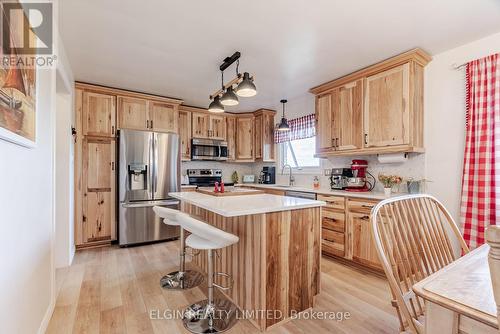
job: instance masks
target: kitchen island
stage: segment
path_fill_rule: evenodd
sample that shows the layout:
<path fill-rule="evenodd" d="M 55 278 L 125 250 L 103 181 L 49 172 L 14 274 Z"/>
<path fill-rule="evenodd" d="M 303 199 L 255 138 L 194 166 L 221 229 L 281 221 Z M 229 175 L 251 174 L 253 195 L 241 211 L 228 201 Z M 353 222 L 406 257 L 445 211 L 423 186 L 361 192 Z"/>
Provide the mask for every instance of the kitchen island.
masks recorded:
<path fill-rule="evenodd" d="M 182 211 L 198 219 L 239 237 L 239 242 L 231 246 L 220 250 L 220 258 L 215 261 L 216 265 L 215 272 L 225 272 L 231 275 L 234 281 L 233 288 L 225 293 L 244 313 L 244 317 L 249 319 L 259 330 L 265 330 L 286 320 L 296 313 L 307 310 L 313 307 L 314 298 L 320 290 L 321 228 L 321 208 L 326 202 L 266 194 L 220 197 L 193 192 L 177 192 L 169 195 L 180 200 Z M 194 258 L 193 262 L 206 272 L 206 257 L 203 252 Z"/>

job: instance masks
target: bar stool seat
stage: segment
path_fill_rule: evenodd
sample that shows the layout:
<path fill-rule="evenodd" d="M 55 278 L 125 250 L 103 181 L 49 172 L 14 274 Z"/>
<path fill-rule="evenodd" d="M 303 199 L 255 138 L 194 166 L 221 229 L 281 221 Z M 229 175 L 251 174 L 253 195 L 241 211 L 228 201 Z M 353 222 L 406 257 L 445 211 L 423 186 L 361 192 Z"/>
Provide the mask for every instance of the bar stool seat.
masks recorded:
<path fill-rule="evenodd" d="M 186 329 L 192 333 L 200 334 L 203 333 L 220 333 L 228 330 L 237 322 L 237 307 L 229 300 L 221 298 L 214 299 L 213 292 L 214 287 L 224 290 L 229 290 L 231 286 L 224 287 L 219 285 L 214 282 L 214 275 L 220 275 L 230 278 L 229 274 L 223 273 L 214 273 L 213 252 L 218 249 L 230 246 L 238 242 L 240 238 L 230 233 L 228 233 L 208 224 L 188 216 L 179 216 L 178 218 L 182 228 L 192 233 L 186 239 L 186 244 L 193 249 L 207 250 L 207 277 L 208 299 L 200 301 L 190 306 L 184 311 L 183 318 L 183 323 Z"/>
<path fill-rule="evenodd" d="M 185 242 L 184 231 L 180 223 L 180 218 L 190 216 L 178 210 L 157 206 L 152 209 L 159 217 L 163 218 L 163 222 L 168 225 L 175 226 L 180 226 L 180 262 L 178 271 L 174 271 L 164 276 L 160 280 L 160 284 L 163 288 L 173 290 L 184 290 L 193 288 L 201 284 L 204 280 L 203 275 L 201 272 L 193 270 L 185 270 L 185 250 L 186 246 Z"/>

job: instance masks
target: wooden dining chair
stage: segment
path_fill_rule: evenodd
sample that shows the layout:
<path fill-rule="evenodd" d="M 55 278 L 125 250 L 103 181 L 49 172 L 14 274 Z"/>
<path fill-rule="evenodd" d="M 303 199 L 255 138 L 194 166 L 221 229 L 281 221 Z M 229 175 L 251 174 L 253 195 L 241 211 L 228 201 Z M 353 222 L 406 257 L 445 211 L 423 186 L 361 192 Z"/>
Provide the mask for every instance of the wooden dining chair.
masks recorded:
<path fill-rule="evenodd" d="M 489 266 L 494 297 L 497 307 L 497 318 L 500 325 L 500 226 L 489 226 L 485 232 L 486 241 L 490 247 L 488 259 Z"/>
<path fill-rule="evenodd" d="M 436 198 L 428 195 L 419 194 L 417 195 L 408 195 L 384 200 L 374 207 L 371 214 L 372 234 L 378 254 L 388 280 L 393 299 L 392 304 L 395 308 L 399 319 L 401 332 L 410 331 L 417 334 L 424 333 L 423 321 L 425 308 L 424 301 L 415 295 L 412 289 L 413 285 L 457 259 L 461 255 L 455 255 L 452 246 L 452 238 L 456 239 L 464 253 L 470 252 L 456 224 L 447 210 Z"/>

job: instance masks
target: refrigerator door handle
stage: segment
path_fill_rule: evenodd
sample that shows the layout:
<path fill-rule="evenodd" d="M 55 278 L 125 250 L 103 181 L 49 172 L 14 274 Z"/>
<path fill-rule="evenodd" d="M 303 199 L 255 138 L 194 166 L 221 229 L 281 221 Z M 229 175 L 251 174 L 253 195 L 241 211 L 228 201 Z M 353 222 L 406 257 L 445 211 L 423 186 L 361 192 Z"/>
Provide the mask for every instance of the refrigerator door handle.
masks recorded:
<path fill-rule="evenodd" d="M 158 164 L 158 145 L 157 134 L 153 132 L 153 167 L 154 165 L 153 172 L 153 198 L 154 200 L 157 191 L 158 171 L 157 172 Z"/>
<path fill-rule="evenodd" d="M 163 206 L 170 206 L 179 205 L 181 201 L 175 200 L 170 200 L 168 201 L 149 202 L 129 203 L 123 203 L 121 206 L 124 208 L 137 208 L 144 207 Z"/>

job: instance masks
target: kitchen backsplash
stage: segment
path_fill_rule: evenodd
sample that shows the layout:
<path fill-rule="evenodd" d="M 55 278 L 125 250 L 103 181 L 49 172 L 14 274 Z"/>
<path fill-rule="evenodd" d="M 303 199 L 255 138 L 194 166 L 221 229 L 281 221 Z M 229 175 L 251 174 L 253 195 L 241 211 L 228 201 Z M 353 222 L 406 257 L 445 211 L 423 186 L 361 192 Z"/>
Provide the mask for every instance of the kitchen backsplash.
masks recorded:
<path fill-rule="evenodd" d="M 378 180 L 379 173 L 388 174 L 395 174 L 405 178 L 422 179 L 424 174 L 424 167 L 425 159 L 423 154 L 409 154 L 407 161 L 400 163 L 395 163 L 387 164 L 378 162 L 377 156 L 334 157 L 327 159 L 323 159 L 322 164 L 322 174 L 304 174 L 296 173 L 294 174 L 296 186 L 312 187 L 314 176 L 320 176 L 320 189 L 330 189 L 330 183 L 329 176 L 324 176 L 324 170 L 334 168 L 349 167 L 352 159 L 364 159 L 368 161 L 368 171 L 377 179 L 374 191 L 383 192 L 383 187 Z M 281 169 L 277 169 L 276 182 L 279 184 L 287 184 L 289 179 L 288 174 L 281 176 Z M 262 167 L 271 164 L 255 163 L 253 172 L 257 177 Z M 394 189 L 399 192 L 407 192 L 405 184 L 401 184 L 398 189 Z"/>
<path fill-rule="evenodd" d="M 322 160 L 322 170 L 321 174 L 304 174 L 296 173 L 294 174 L 296 186 L 312 187 L 314 176 L 320 176 L 320 189 L 330 189 L 330 184 L 329 176 L 324 176 L 324 171 L 328 169 L 344 167 L 349 167 L 352 159 L 364 159 L 368 161 L 368 171 L 377 179 L 380 173 L 387 174 L 395 174 L 405 178 L 423 179 L 424 172 L 425 154 L 409 154 L 407 161 L 400 163 L 385 164 L 378 161 L 377 156 L 334 157 Z M 191 161 L 187 162 L 182 162 L 182 175 L 186 175 L 186 170 L 204 168 L 221 169 L 223 173 L 223 178 L 224 182 L 231 182 L 231 176 L 234 171 L 238 172 L 240 183 L 243 175 L 248 174 L 255 175 L 256 182 L 263 166 L 274 166 L 277 164 L 256 162 L 257 163 L 236 163 L 203 161 Z M 288 180 L 288 175 L 281 175 L 281 169 L 277 167 L 276 183 L 281 184 L 287 184 Z M 374 191 L 383 192 L 383 185 L 377 180 Z M 397 190 L 400 192 L 408 192 L 404 183 Z"/>

